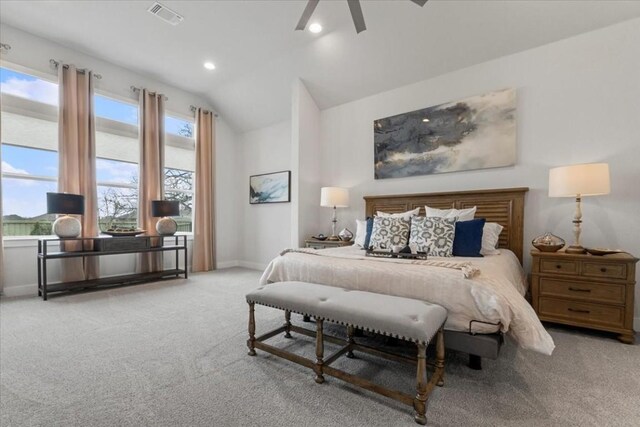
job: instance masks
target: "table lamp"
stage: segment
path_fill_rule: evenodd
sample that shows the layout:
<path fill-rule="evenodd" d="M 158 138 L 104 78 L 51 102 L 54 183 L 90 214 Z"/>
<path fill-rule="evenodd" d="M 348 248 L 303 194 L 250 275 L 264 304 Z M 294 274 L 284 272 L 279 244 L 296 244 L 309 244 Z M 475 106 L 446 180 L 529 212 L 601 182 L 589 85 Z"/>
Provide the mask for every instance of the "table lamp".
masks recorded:
<path fill-rule="evenodd" d="M 549 197 L 576 197 L 576 208 L 573 221 L 574 227 L 574 243 L 567 248 L 564 252 L 571 253 L 586 253 L 585 249 L 580 244 L 581 225 L 582 221 L 581 201 L 581 197 L 609 194 L 610 190 L 610 185 L 609 166 L 605 163 L 595 163 L 591 164 L 581 164 L 559 167 L 550 169 L 549 174 Z"/>
<path fill-rule="evenodd" d="M 336 222 L 337 224 L 336 208 L 348 207 L 348 200 L 349 198 L 348 189 L 336 187 L 321 187 L 321 207 L 333 207 L 332 228 L 332 233 L 328 240 L 336 241 L 340 239 L 336 234 Z"/>
<path fill-rule="evenodd" d="M 177 230 L 177 222 L 170 216 L 179 216 L 179 201 L 157 200 L 151 200 L 151 216 L 161 218 L 156 225 L 156 230 L 159 235 L 164 236 L 174 235 Z"/>
<path fill-rule="evenodd" d="M 81 233 L 82 229 L 81 222 L 76 218 L 68 215 L 84 215 L 84 196 L 76 194 L 47 192 L 47 214 L 63 214 L 57 218 L 53 224 L 52 230 L 59 238 L 77 238 Z"/>

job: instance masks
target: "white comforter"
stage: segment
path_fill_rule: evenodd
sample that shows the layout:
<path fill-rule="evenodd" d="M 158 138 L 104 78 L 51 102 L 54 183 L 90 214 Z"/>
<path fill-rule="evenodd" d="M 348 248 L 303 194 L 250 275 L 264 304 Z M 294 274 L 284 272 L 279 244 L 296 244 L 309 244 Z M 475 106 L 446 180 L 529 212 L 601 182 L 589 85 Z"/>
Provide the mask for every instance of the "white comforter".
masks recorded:
<path fill-rule="evenodd" d="M 286 281 L 300 281 L 424 300 L 441 305 L 449 311 L 445 329 L 468 332 L 470 320 L 475 320 L 492 323 L 500 323 L 500 329 L 510 334 L 522 347 L 550 355 L 555 347 L 552 339 L 542 325 L 533 309 L 523 297 L 526 291 L 526 281 L 524 273 L 515 255 L 510 251 L 501 249 L 501 255 L 493 255 L 482 258 L 429 258 L 433 260 L 451 261 L 469 263 L 480 271 L 471 278 L 466 278 L 461 269 L 439 267 L 417 264 L 400 260 L 393 262 L 366 257 L 361 249 L 353 247 L 320 250 L 312 253 L 289 252 L 276 258 L 269 264 L 260 280 L 261 284 Z M 496 332 L 496 327 L 474 322 L 472 331 L 480 333 Z"/>

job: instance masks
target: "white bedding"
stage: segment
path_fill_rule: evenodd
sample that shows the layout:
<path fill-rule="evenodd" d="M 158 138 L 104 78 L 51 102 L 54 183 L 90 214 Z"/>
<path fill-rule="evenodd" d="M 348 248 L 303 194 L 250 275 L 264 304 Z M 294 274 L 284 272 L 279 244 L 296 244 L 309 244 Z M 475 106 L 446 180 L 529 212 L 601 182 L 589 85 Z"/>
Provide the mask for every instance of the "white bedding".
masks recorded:
<path fill-rule="evenodd" d="M 445 329 L 457 331 L 469 331 L 469 321 L 474 320 L 492 323 L 500 323 L 500 330 L 508 333 L 523 347 L 550 355 L 555 347 L 552 339 L 542 325 L 532 308 L 523 297 L 526 291 L 526 278 L 517 258 L 511 251 L 501 249 L 500 255 L 492 255 L 481 258 L 430 258 L 430 260 L 451 261 L 469 263 L 480 271 L 471 278 L 466 278 L 460 269 L 422 265 L 402 260 L 389 261 L 366 257 L 361 249 L 353 246 L 315 251 L 310 253 L 290 252 L 275 258 L 267 267 L 260 280 L 261 284 L 286 281 L 300 281 L 424 300 L 441 305 L 449 311 Z M 496 327 L 474 322 L 472 331 L 480 333 L 496 332 Z"/>

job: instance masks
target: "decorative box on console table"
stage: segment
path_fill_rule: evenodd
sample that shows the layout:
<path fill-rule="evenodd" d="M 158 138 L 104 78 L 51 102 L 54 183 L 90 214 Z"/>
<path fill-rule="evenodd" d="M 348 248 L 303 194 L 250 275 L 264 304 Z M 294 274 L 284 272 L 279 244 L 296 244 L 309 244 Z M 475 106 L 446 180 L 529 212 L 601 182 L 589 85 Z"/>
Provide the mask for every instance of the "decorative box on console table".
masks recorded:
<path fill-rule="evenodd" d="M 100 238 L 94 240 L 94 250 L 103 252 L 112 251 L 126 251 L 144 249 L 148 249 L 150 246 L 150 238 L 146 236 L 135 237 L 134 235 L 129 237 L 122 237 Z"/>
<path fill-rule="evenodd" d="M 554 253 L 532 250 L 532 282 L 531 290 L 533 307 L 541 320 L 617 333 L 620 341 L 630 344 L 634 343 L 633 317 L 634 309 L 635 269 L 638 259 L 628 253 L 621 253 L 603 256 L 595 256 L 587 254 L 568 254 L 562 251 Z"/>

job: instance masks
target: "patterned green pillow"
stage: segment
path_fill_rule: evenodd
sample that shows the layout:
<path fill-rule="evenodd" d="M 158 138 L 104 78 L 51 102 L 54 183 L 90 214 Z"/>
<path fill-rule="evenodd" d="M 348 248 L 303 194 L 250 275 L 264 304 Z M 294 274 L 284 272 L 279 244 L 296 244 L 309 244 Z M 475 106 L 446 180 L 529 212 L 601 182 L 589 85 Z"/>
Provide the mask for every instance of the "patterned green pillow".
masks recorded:
<path fill-rule="evenodd" d="M 456 218 L 448 219 L 436 217 L 413 217 L 411 223 L 410 244 L 416 244 L 418 252 L 426 252 L 429 256 L 442 257 L 452 257 L 453 243 L 455 235 L 455 228 Z"/>
<path fill-rule="evenodd" d="M 404 218 L 382 217 L 376 216 L 373 221 L 373 226 L 370 241 L 370 247 L 374 249 L 391 249 L 392 246 L 399 245 L 406 246 L 409 234 L 410 222 Z"/>

